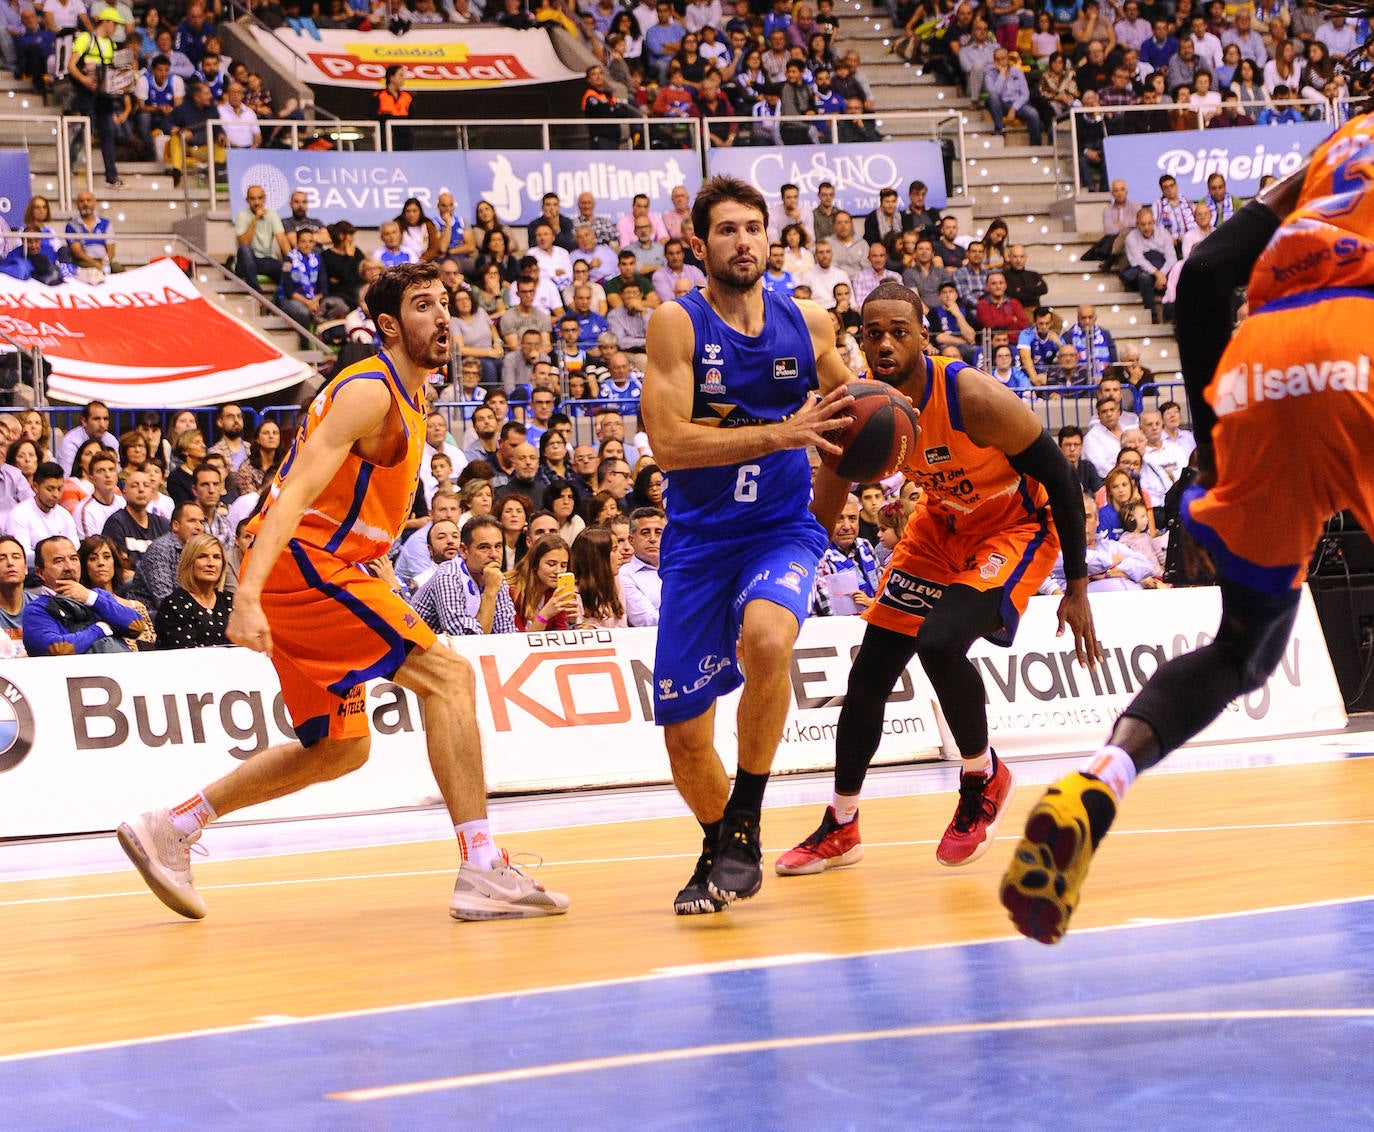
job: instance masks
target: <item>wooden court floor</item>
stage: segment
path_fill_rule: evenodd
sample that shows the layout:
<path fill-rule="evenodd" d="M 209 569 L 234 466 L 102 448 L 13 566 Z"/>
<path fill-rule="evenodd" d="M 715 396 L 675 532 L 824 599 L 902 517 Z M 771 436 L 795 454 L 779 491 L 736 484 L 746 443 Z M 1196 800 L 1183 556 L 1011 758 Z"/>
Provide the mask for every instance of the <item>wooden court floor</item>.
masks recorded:
<path fill-rule="evenodd" d="M 997 843 L 985 859 L 959 871 L 936 865 L 933 846 L 953 810 L 952 793 L 873 799 L 861 808 L 867 858 L 856 867 L 807 878 L 777 878 L 771 860 L 815 827 L 819 806 L 767 810 L 764 819 L 766 881 L 761 895 L 718 916 L 675 918 L 669 902 L 693 866 L 701 834 L 687 817 L 526 832 L 504 840 L 508 849 L 542 854 L 541 879 L 572 896 L 572 911 L 562 919 L 461 925 L 446 915 L 456 848 L 448 841 L 234 860 L 196 859 L 197 882 L 212 908 L 208 919 L 189 923 L 162 908 L 131 870 L 0 884 L 0 929 L 7 953 L 0 980 L 0 1056 L 249 1024 L 264 1018 L 295 1018 L 628 978 L 705 965 L 767 963 L 781 957 L 839 955 L 1006 938 L 1012 934 L 994 890 L 1021 823 L 1042 787 L 1021 787 Z M 1149 776 L 1139 782 L 1099 855 L 1075 924 L 1076 930 L 1374 896 L 1374 758 L 1292 766 Z"/>

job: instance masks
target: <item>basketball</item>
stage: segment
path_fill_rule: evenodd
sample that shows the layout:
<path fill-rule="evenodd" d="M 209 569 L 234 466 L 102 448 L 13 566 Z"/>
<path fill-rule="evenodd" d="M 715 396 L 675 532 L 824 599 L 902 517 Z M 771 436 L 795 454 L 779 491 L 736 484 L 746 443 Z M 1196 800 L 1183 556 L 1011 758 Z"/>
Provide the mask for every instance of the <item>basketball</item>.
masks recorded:
<path fill-rule="evenodd" d="M 917 414 L 907 399 L 886 383 L 859 379 L 845 386 L 855 399 L 848 412 L 853 418 L 850 424 L 832 439 L 843 451 L 838 457 L 822 452 L 822 461 L 842 478 L 854 482 L 871 482 L 887 477 L 898 470 L 914 448 L 918 434 Z"/>

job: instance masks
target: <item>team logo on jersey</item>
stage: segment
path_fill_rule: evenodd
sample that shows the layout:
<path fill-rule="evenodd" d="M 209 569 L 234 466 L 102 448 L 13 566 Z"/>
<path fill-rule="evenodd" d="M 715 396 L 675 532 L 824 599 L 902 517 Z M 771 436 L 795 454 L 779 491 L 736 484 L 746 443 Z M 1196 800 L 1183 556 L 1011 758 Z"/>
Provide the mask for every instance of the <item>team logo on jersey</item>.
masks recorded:
<path fill-rule="evenodd" d="M 796 572 L 799 576 L 804 577 L 809 576 L 809 570 L 805 567 L 795 562 L 788 562 L 789 569 Z"/>
<path fill-rule="evenodd" d="M 798 594 L 800 593 L 800 587 L 801 579 L 797 571 L 789 570 L 779 580 L 779 584 Z"/>
<path fill-rule="evenodd" d="M 700 392 L 713 395 L 722 395 L 726 393 L 726 387 L 722 380 L 722 374 L 718 368 L 712 367 L 705 372 L 705 380 L 699 387 Z"/>
<path fill-rule="evenodd" d="M 722 353 L 722 346 L 717 343 L 706 343 L 703 347 L 703 356 L 701 364 L 708 365 L 712 365 L 716 364 L 720 361 Z"/>
<path fill-rule="evenodd" d="M 993 553 L 988 556 L 986 563 L 980 569 L 979 573 L 982 578 L 989 580 L 995 577 L 1006 564 L 1007 559 L 999 554 Z"/>
<path fill-rule="evenodd" d="M 773 379 L 778 380 L 796 379 L 799 375 L 799 365 L 797 357 L 775 358 L 773 362 Z"/>
<path fill-rule="evenodd" d="M 925 617 L 943 595 L 943 586 L 900 570 L 893 569 L 889 574 L 881 594 L 878 599 L 878 604 L 905 613 Z"/>
<path fill-rule="evenodd" d="M 948 446 L 941 445 L 923 450 L 923 457 L 926 463 L 932 465 L 938 464 L 950 461 L 952 457 L 950 450 Z"/>
<path fill-rule="evenodd" d="M 699 663 L 698 668 L 701 673 L 700 677 L 691 684 L 683 688 L 683 693 L 689 695 L 706 686 L 718 674 L 730 666 L 730 658 L 718 656 L 714 654 L 707 654 Z"/>

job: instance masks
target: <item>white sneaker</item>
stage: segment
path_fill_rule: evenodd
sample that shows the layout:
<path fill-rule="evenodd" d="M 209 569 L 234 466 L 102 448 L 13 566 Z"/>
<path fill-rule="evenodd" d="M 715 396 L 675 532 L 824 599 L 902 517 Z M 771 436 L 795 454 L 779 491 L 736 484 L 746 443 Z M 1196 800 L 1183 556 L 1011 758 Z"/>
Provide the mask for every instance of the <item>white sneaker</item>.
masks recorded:
<path fill-rule="evenodd" d="M 186 838 L 176 830 L 166 808 L 145 813 L 118 827 L 117 836 L 119 843 L 152 891 L 166 906 L 183 916 L 194 919 L 204 918 L 208 909 L 204 900 L 195 890 L 190 861 L 190 847 L 200 836 Z"/>
<path fill-rule="evenodd" d="M 461 862 L 450 906 L 450 915 L 457 920 L 471 921 L 555 915 L 565 914 L 570 904 L 567 896 L 547 890 L 542 884 L 528 876 L 502 853 L 489 870 L 478 869 L 467 861 Z"/>

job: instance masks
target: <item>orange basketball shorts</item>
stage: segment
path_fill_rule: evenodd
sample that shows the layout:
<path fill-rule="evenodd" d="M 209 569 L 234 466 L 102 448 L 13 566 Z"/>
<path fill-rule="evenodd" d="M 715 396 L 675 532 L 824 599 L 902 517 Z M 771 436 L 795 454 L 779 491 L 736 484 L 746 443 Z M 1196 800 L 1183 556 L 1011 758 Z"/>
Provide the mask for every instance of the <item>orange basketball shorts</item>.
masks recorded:
<path fill-rule="evenodd" d="M 1348 507 L 1367 529 L 1374 529 L 1374 395 L 1371 391 L 1369 328 L 1374 317 L 1374 292 L 1324 291 L 1292 296 L 1272 302 L 1240 324 L 1205 395 L 1219 417 L 1214 436 L 1218 480 L 1210 490 L 1191 488 L 1183 503 L 1188 530 L 1211 552 L 1223 576 L 1264 592 L 1280 593 L 1301 585 L 1327 517 Z"/>
<path fill-rule="evenodd" d="M 272 633 L 273 649 L 272 662 L 278 674 L 284 702 L 299 740 L 308 747 L 326 737 L 344 739 L 365 736 L 369 731 L 364 696 L 365 681 L 393 676 L 414 648 L 427 649 L 435 643 L 436 635 L 403 599 L 362 567 L 292 539 L 276 563 L 263 590 L 262 605 Z"/>
<path fill-rule="evenodd" d="M 1010 646 L 1029 597 L 1035 594 L 1048 576 L 1059 554 L 1059 543 L 1046 507 L 1022 521 L 992 529 L 980 524 L 965 530 L 951 529 L 942 514 L 922 507 L 914 513 L 894 551 L 881 581 L 878 597 L 862 616 L 873 625 L 914 636 L 947 586 L 959 584 L 981 591 L 1002 590 L 1002 628 L 987 639 L 999 645 Z"/>

